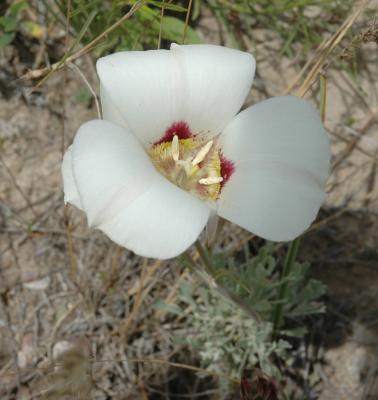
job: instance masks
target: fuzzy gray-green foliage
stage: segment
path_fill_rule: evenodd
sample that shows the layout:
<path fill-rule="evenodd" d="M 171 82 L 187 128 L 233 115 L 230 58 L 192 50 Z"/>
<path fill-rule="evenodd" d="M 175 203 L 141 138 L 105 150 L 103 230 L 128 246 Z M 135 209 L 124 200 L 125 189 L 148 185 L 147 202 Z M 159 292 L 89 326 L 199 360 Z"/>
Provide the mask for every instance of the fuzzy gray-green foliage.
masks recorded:
<path fill-rule="evenodd" d="M 308 265 L 295 262 L 291 274 L 284 279 L 281 278 L 277 261 L 273 254 L 273 246 L 269 244 L 260 249 L 259 253 L 254 257 L 249 257 L 245 263 L 237 263 L 221 254 L 213 257 L 213 264 L 216 269 L 216 281 L 226 287 L 249 308 L 257 312 L 261 320 L 258 322 L 249 315 L 236 303 L 224 297 L 216 290 L 204 285 L 195 288 L 190 279 L 184 281 L 180 287 L 179 304 L 167 304 L 160 300 L 155 303 L 155 307 L 185 317 L 187 329 L 185 333 L 184 343 L 197 352 L 204 368 L 214 372 L 225 373 L 231 377 L 238 378 L 244 368 L 258 367 L 271 376 L 280 376 L 272 360 L 279 358 L 284 362 L 290 359 L 289 343 L 282 339 L 272 339 L 273 328 L 272 319 L 279 300 L 283 302 L 284 320 L 290 319 L 293 327 L 289 330 L 284 326 L 278 327 L 280 333 L 286 336 L 302 336 L 306 332 L 301 323 L 301 317 L 323 311 L 323 304 L 317 300 L 325 291 L 325 287 L 320 282 L 307 278 Z M 286 281 L 289 287 L 286 298 L 279 299 L 280 288 Z"/>
<path fill-rule="evenodd" d="M 189 346 L 197 351 L 201 359 L 203 367 L 215 372 L 224 373 L 233 378 L 240 378 L 243 367 L 259 365 L 268 375 L 277 375 L 277 371 L 270 360 L 273 355 L 283 358 L 290 345 L 285 340 L 271 341 L 272 324 L 266 321 L 258 322 L 250 318 L 237 305 L 226 299 L 216 292 L 202 287 L 198 292 L 198 296 L 194 304 L 188 297 L 190 284 L 188 281 L 183 284 L 181 292 L 181 300 L 186 301 L 191 305 L 189 317 L 190 333 L 186 336 L 186 341 Z"/>
<path fill-rule="evenodd" d="M 322 304 L 316 300 L 325 293 L 325 286 L 320 282 L 316 280 L 307 278 L 309 266 L 308 263 L 295 262 L 290 274 L 286 278 L 282 279 L 280 275 L 280 270 L 278 262 L 273 253 L 274 251 L 272 242 L 261 248 L 256 256 L 252 257 L 247 254 L 247 261 L 243 263 L 237 263 L 232 259 L 224 257 L 222 254 L 215 256 L 213 261 L 218 276 L 218 281 L 227 287 L 260 315 L 263 320 L 271 321 L 278 300 L 282 301 L 284 305 L 284 315 L 293 320 L 303 316 L 324 311 Z M 287 297 L 283 299 L 279 299 L 280 288 L 286 281 L 288 285 Z"/>

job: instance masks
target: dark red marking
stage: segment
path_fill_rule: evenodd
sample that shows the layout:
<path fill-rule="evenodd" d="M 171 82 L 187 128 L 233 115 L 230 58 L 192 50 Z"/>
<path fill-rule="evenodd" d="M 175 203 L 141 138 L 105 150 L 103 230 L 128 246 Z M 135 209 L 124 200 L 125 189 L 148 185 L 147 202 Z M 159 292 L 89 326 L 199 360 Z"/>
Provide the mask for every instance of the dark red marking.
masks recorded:
<path fill-rule="evenodd" d="M 278 397 L 282 393 L 282 389 L 278 383 L 274 378 L 267 375 L 258 368 L 251 369 L 245 369 L 243 372 L 240 386 L 241 398 L 243 400 L 278 400 L 282 396 Z"/>
<path fill-rule="evenodd" d="M 234 162 L 228 159 L 220 152 L 219 154 L 220 160 L 220 172 L 223 179 L 221 183 L 221 187 L 223 187 L 231 177 L 235 170 L 235 166 Z"/>
<path fill-rule="evenodd" d="M 182 121 L 179 121 L 172 123 L 166 130 L 164 134 L 161 139 L 152 144 L 155 146 L 166 142 L 171 142 L 174 136 L 177 135 L 179 139 L 187 139 L 193 137 L 193 135 L 190 130 L 189 126 L 186 122 Z"/>

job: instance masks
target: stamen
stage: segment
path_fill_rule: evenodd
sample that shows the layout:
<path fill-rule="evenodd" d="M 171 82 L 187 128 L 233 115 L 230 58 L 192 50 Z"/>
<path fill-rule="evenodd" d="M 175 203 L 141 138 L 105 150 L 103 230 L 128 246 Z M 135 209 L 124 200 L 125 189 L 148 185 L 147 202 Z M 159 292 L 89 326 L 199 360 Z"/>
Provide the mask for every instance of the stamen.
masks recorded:
<path fill-rule="evenodd" d="M 178 137 L 179 136 L 175 135 L 174 136 L 171 143 L 171 149 L 172 157 L 174 161 L 178 161 L 179 159 L 179 142 Z"/>
<path fill-rule="evenodd" d="M 203 185 L 208 185 L 217 184 L 223 181 L 223 178 L 221 177 L 209 177 L 207 178 L 203 178 L 199 180 L 199 183 Z"/>
<path fill-rule="evenodd" d="M 192 165 L 194 166 L 200 163 L 204 160 L 206 156 L 209 152 L 213 144 L 213 141 L 211 140 L 205 145 L 201 148 L 195 157 L 192 161 Z"/>
<path fill-rule="evenodd" d="M 188 126 L 185 122 L 172 124 L 161 139 L 157 142 L 153 143 L 149 150 L 149 154 L 154 165 L 159 172 L 166 178 L 181 189 L 188 192 L 205 201 L 217 201 L 224 186 L 234 171 L 234 166 L 233 162 L 225 158 L 218 147 L 215 137 L 213 140 L 205 139 L 200 135 L 193 135 L 190 131 Z"/>

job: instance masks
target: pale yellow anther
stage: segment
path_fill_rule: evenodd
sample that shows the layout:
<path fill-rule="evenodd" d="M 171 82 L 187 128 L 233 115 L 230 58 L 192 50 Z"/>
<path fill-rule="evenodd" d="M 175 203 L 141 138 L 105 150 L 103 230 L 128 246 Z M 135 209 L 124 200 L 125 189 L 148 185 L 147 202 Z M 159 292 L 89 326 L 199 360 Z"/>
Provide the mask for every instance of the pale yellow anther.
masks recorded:
<path fill-rule="evenodd" d="M 221 177 L 206 177 L 208 178 L 203 178 L 198 181 L 200 184 L 204 185 L 208 185 L 217 184 L 223 181 L 223 178 Z"/>
<path fill-rule="evenodd" d="M 179 136 L 175 135 L 174 136 L 171 143 L 171 149 L 172 157 L 174 161 L 178 161 L 179 159 L 179 142 L 178 137 Z"/>
<path fill-rule="evenodd" d="M 200 163 L 204 160 L 206 156 L 209 152 L 213 144 L 213 141 L 211 140 L 205 145 L 201 148 L 195 157 L 192 161 L 192 165 L 194 166 Z"/>
<path fill-rule="evenodd" d="M 170 141 L 165 141 L 161 143 L 155 144 L 149 149 L 149 154 L 154 165 L 159 172 L 170 181 L 181 189 L 189 192 L 204 201 L 216 201 L 222 189 L 221 164 L 220 152 L 216 148 L 215 141 L 206 142 L 200 137 L 193 137 L 182 139 L 175 134 Z"/>

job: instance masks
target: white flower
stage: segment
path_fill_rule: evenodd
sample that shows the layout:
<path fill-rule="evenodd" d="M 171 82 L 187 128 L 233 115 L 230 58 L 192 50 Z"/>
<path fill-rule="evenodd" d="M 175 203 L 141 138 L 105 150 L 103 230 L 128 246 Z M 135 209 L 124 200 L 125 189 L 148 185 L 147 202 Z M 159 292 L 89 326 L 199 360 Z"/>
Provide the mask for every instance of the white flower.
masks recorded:
<path fill-rule="evenodd" d="M 329 165 L 329 143 L 318 114 L 307 101 L 291 96 L 277 97 L 264 101 L 237 114 L 245 100 L 254 76 L 255 60 L 250 54 L 214 45 L 172 45 L 170 50 L 157 50 L 138 52 L 119 52 L 98 60 L 97 69 L 101 84 L 101 98 L 104 120 L 90 121 L 81 126 L 72 144 L 66 152 L 62 165 L 65 200 L 86 212 L 89 225 L 103 231 L 114 241 L 140 255 L 163 259 L 174 257 L 184 251 L 195 241 L 214 212 L 221 216 L 262 237 L 276 241 L 291 240 L 303 232 L 314 219 L 324 198 L 324 187 Z"/>

